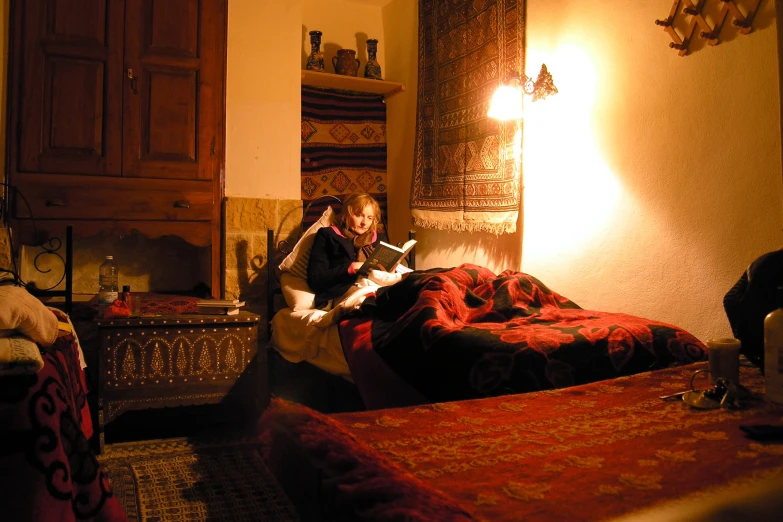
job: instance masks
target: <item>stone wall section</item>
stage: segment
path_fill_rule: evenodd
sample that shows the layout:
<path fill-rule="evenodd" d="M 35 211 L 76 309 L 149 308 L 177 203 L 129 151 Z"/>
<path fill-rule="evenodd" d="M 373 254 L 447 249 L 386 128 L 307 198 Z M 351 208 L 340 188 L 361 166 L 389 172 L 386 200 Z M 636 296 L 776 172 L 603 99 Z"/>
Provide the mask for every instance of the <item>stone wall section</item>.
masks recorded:
<path fill-rule="evenodd" d="M 8 227 L 0 226 L 0 268 L 12 269 L 11 246 L 9 240 L 9 231 Z"/>
<path fill-rule="evenodd" d="M 267 284 L 267 229 L 273 229 L 276 244 L 282 240 L 295 240 L 299 234 L 302 217 L 302 200 L 284 200 L 229 197 L 224 199 L 224 235 L 223 260 L 225 268 L 223 291 L 226 299 L 239 299 L 246 302 L 245 310 L 259 314 L 261 318 L 260 338 L 266 336 L 266 324 L 271 318 L 266 308 Z"/>

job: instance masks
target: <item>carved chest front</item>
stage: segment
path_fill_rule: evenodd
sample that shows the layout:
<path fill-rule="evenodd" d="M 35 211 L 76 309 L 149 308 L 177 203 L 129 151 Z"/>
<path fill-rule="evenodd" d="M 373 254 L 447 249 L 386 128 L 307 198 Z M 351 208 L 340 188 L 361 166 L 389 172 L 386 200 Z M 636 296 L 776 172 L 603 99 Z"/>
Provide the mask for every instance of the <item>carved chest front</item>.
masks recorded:
<path fill-rule="evenodd" d="M 237 401 L 257 414 L 268 404 L 268 389 L 265 350 L 258 350 L 258 331 L 259 315 L 241 311 L 239 315 L 207 315 L 191 314 L 98 320 L 100 339 L 98 417 L 101 448 L 103 444 L 103 427 L 125 411 L 132 410 Z"/>

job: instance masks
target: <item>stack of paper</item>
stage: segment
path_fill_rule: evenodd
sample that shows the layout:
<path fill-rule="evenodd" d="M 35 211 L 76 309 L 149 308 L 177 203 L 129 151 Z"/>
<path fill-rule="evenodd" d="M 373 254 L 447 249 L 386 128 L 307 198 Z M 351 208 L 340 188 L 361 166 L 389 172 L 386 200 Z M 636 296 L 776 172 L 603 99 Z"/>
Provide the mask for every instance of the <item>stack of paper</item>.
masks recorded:
<path fill-rule="evenodd" d="M 198 307 L 198 312 L 201 314 L 216 315 L 235 315 L 239 313 L 241 307 L 245 305 L 245 302 L 235 299 L 231 300 L 202 300 L 197 303 Z"/>

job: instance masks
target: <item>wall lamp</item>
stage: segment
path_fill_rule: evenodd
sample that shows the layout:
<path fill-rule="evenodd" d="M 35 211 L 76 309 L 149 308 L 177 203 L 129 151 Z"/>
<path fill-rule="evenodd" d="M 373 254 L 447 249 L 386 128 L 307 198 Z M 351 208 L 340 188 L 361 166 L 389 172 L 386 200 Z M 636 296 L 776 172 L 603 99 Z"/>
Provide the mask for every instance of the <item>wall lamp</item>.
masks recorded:
<path fill-rule="evenodd" d="M 521 79 L 519 74 L 513 73 L 508 77 L 505 83 L 500 85 L 493 95 L 487 115 L 488 117 L 503 121 L 523 118 L 522 101 L 522 94 L 532 95 L 532 100 L 536 101 L 558 93 L 557 89 L 553 82 L 552 76 L 548 71 L 546 65 L 542 64 L 540 72 L 535 81 L 523 74 Z"/>

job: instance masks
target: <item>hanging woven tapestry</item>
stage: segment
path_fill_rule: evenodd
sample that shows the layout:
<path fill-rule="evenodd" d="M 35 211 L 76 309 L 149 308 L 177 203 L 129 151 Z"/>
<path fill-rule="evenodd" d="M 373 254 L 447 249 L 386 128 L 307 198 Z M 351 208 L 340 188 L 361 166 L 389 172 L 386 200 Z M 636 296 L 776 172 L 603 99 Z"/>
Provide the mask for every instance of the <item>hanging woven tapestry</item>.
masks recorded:
<path fill-rule="evenodd" d="M 415 161 L 411 193 L 411 208 L 414 225 L 426 228 L 462 231 L 483 231 L 497 234 L 515 232 L 520 202 L 521 129 L 518 123 L 500 123 L 486 116 L 490 99 L 499 82 L 513 72 L 524 72 L 524 0 L 419 0 L 419 72 Z"/>
<path fill-rule="evenodd" d="M 386 132 L 386 106 L 381 95 L 354 93 L 317 89 L 302 86 L 301 157 L 301 194 L 305 207 L 310 201 L 325 195 L 341 196 L 361 192 L 369 193 L 380 203 L 382 214 L 386 216 L 387 198 L 386 163 L 387 157 Z"/>

